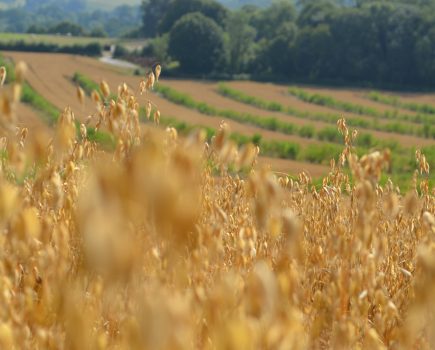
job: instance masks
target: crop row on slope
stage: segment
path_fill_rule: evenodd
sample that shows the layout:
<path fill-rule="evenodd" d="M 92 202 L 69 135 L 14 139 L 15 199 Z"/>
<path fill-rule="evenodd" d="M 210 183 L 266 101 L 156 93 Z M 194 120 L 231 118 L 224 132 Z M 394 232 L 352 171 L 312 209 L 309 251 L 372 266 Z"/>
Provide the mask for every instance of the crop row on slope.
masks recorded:
<path fill-rule="evenodd" d="M 411 102 L 404 102 L 399 98 L 395 96 L 384 94 L 378 91 L 372 91 L 366 95 L 367 98 L 373 101 L 381 103 L 387 105 L 400 108 L 405 109 L 419 113 L 431 114 L 435 114 L 435 106 L 423 103 Z M 432 123 L 434 120 L 432 117 Z"/>
<path fill-rule="evenodd" d="M 23 103 L 27 104 L 39 112 L 44 122 L 51 126 L 55 125 L 61 112 L 60 110 L 47 100 L 35 90 L 25 81 L 22 85 L 21 97 L 20 99 Z M 105 133 L 96 130 L 88 126 L 87 133 L 89 140 L 97 142 L 107 147 L 113 147 L 113 140 Z M 10 68 L 13 66 L 0 55 L 0 65 L 5 66 L 8 72 L 7 79 L 7 83 L 13 83 L 15 80 L 14 70 Z M 77 133 L 79 133 L 79 123 L 76 122 Z"/>
<path fill-rule="evenodd" d="M 198 111 L 203 114 L 211 116 L 223 117 L 243 123 L 254 125 L 263 129 L 269 130 L 278 131 L 284 134 L 293 135 L 297 135 L 303 137 L 316 139 L 320 141 L 324 141 L 342 144 L 342 138 L 335 127 L 328 126 L 318 130 L 311 126 L 307 125 L 300 127 L 291 123 L 282 121 L 274 117 L 266 117 L 224 109 L 220 109 L 203 102 L 197 101 L 187 94 L 178 91 L 170 87 L 159 85 L 155 90 L 170 101 Z M 381 140 L 377 139 L 368 133 L 362 133 L 357 141 L 357 146 L 368 147 L 372 147 L 377 146 L 394 148 L 398 147 L 397 141 L 391 140 Z M 334 123 L 340 118 L 331 115 L 329 122 Z M 350 126 L 354 126 L 351 122 Z"/>
<path fill-rule="evenodd" d="M 332 158 L 336 159 L 341 152 L 343 146 L 339 144 L 342 140 L 342 137 L 335 128 L 330 127 L 319 130 L 316 136 L 319 140 L 326 141 L 333 139 L 338 143 L 315 143 L 302 147 L 296 142 L 283 141 L 264 139 L 259 133 L 250 137 L 237 133 L 232 133 L 232 138 L 239 146 L 249 142 L 260 145 L 261 149 L 263 155 L 285 159 L 292 159 L 310 163 L 327 165 Z M 389 176 L 400 180 L 401 185 L 410 182 L 409 170 L 415 167 L 415 160 L 414 158 L 415 148 L 406 148 L 402 147 L 395 142 L 377 141 L 376 145 L 378 149 L 385 148 L 389 148 L 393 151 Z M 201 102 L 196 101 L 188 95 L 166 86 L 156 85 L 154 88 L 156 92 L 161 93 L 172 102 L 182 105 L 189 108 L 198 110 L 204 114 L 213 116 L 220 112 L 220 110 Z M 76 71 L 74 75 L 74 79 L 89 95 L 94 90 L 99 91 L 100 87 L 95 81 Z M 161 120 L 163 124 L 172 126 L 179 130 L 191 130 L 195 127 L 186 123 L 177 121 L 176 117 L 161 116 Z M 365 135 L 358 135 L 356 145 L 360 145 L 356 148 L 356 152 L 360 155 L 367 153 L 370 149 L 364 145 L 368 142 L 373 146 L 373 139 L 369 133 Z M 431 167 L 435 167 L 435 151 L 430 147 L 423 147 L 422 150 L 425 154 Z M 225 115 L 220 115 L 231 120 L 230 115 L 241 115 L 235 112 L 224 111 Z M 205 128 L 210 136 L 214 135 L 215 130 L 211 128 Z M 141 120 L 146 122 L 145 112 L 141 108 Z M 301 126 L 300 130 L 311 130 Z M 366 135 L 370 135 L 367 142 Z M 196 127 L 201 127 L 201 125 L 196 125 Z"/>
<path fill-rule="evenodd" d="M 358 104 L 338 100 L 328 95 L 316 93 L 310 93 L 298 87 L 289 87 L 287 92 L 303 101 L 314 104 L 328 107 L 344 111 L 358 114 L 371 116 L 376 118 L 400 120 L 423 124 L 431 123 L 433 119 L 432 115 L 422 114 L 412 115 L 402 114 L 397 111 L 386 111 L 382 113 L 375 108 L 365 106 Z M 395 105 L 395 107 L 402 107 L 399 105 Z"/>
<path fill-rule="evenodd" d="M 222 83 L 220 83 L 217 90 L 220 94 L 238 101 L 244 103 L 266 110 L 282 112 L 295 117 L 312 120 L 326 122 L 331 124 L 335 123 L 339 116 L 338 114 L 313 112 L 303 111 L 290 106 L 285 106 L 280 103 L 271 101 L 267 101 L 260 98 L 248 95 L 239 90 L 234 89 Z M 415 135 L 425 137 L 432 137 L 432 133 L 434 133 L 433 137 L 435 138 L 435 132 L 430 125 L 426 125 L 419 127 L 408 125 L 404 125 L 398 122 L 392 122 L 380 124 L 376 119 L 371 121 L 359 118 L 351 118 L 346 121 L 349 126 L 405 135 Z M 304 101 L 308 102 L 307 100 L 303 99 Z"/>
<path fill-rule="evenodd" d="M 231 137 L 237 144 L 242 145 L 251 142 L 260 146 L 262 150 L 262 154 L 273 157 L 298 160 L 313 163 L 325 163 L 324 153 L 327 152 L 331 158 L 335 158 L 341 153 L 342 146 L 333 144 L 315 145 L 310 145 L 303 150 L 298 143 L 294 142 L 274 140 L 264 140 L 261 135 L 257 134 L 250 137 L 237 133 L 232 132 Z M 80 73 L 76 72 L 72 79 L 89 95 L 94 91 L 99 92 L 100 86 L 93 80 Z M 177 121 L 177 119 L 173 117 L 162 116 L 161 119 L 162 124 L 174 127 L 180 131 L 191 131 L 194 127 L 184 122 Z M 195 126 L 200 127 L 205 129 L 210 137 L 214 135 L 215 131 L 213 128 L 206 128 L 200 125 Z M 141 121 L 146 122 L 147 120 L 145 110 L 141 107 L 140 112 Z M 207 111 L 211 112 L 213 107 L 210 107 L 204 104 L 203 106 Z M 161 93 L 162 86 L 154 88 Z M 193 103 L 189 105 L 192 109 L 196 102 L 188 100 Z M 164 92 L 178 93 L 171 89 Z M 180 99 L 175 100 L 180 102 Z"/>

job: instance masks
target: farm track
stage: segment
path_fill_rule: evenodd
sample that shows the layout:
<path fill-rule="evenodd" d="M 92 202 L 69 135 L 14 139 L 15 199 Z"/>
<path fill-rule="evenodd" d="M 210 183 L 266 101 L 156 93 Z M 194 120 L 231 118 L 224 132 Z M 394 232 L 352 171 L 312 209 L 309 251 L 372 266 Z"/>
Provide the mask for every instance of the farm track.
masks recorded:
<path fill-rule="evenodd" d="M 84 121 L 88 115 L 94 114 L 96 110 L 94 104 L 90 98 L 86 96 L 84 106 L 82 106 L 76 97 L 76 86 L 71 80 L 74 73 L 79 72 L 98 82 L 105 79 L 113 91 L 124 81 L 136 92 L 141 78 L 126 74 L 124 70 L 110 66 L 88 57 L 59 54 L 8 52 L 4 55 L 11 58 L 16 62 L 21 60 L 26 62 L 29 68 L 26 78 L 30 85 L 45 98 L 61 110 L 67 106 L 71 107 L 78 120 Z M 174 118 L 192 125 L 199 125 L 216 129 L 224 118 L 208 116 L 170 102 L 154 94 L 149 98 L 156 104 L 164 116 Z M 232 131 L 245 135 L 261 134 L 263 139 L 296 142 L 302 146 L 318 142 L 314 140 L 262 129 L 254 126 L 238 123 L 227 119 Z M 329 168 L 320 165 L 282 159 L 262 158 L 261 163 L 269 163 L 273 170 L 296 173 L 305 168 L 313 176 L 325 174 Z M 141 96 L 138 101 L 143 105 L 148 96 Z"/>
<path fill-rule="evenodd" d="M 360 118 L 364 116 L 350 113 L 337 111 L 337 110 L 301 101 L 295 97 L 285 94 L 286 87 L 273 84 L 267 84 L 252 82 L 228 82 L 227 85 L 233 88 L 241 91 L 249 95 L 253 96 L 272 102 L 278 102 L 286 106 L 291 106 L 298 109 L 306 111 L 326 113 L 334 113 L 345 116 L 347 120 L 350 115 Z M 370 133 L 377 138 L 384 140 L 394 139 L 406 146 L 423 146 L 433 144 L 433 140 L 422 138 L 412 135 L 405 135 L 369 129 L 357 128 L 362 132 Z M 307 119 L 305 124 L 309 123 L 318 127 L 332 126 L 332 124 L 324 122 L 312 121 Z M 384 120 L 379 118 L 378 120 L 379 124 L 392 122 L 395 120 Z M 401 121 L 401 124 L 407 125 L 417 125 Z M 374 118 L 366 115 L 365 119 L 369 120 L 373 120 Z M 274 112 L 262 111 L 266 113 L 272 113 Z M 303 120 L 301 118 L 296 119 Z M 294 117 L 289 117 L 293 119 Z"/>

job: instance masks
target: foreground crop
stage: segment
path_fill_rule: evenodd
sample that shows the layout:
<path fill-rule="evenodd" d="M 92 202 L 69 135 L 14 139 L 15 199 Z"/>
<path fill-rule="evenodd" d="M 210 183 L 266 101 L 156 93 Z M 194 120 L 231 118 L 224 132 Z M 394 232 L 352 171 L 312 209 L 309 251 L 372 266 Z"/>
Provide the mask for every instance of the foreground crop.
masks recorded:
<path fill-rule="evenodd" d="M 102 94 L 92 93 L 97 112 L 84 124 L 77 123 L 71 110 L 67 109 L 59 116 L 52 141 L 43 139 L 24 128 L 16 128 L 14 110 L 26 68 L 19 64 L 14 84 L 1 89 L 2 159 L 0 186 L 0 343 L 2 348 L 71 349 L 200 349 L 411 348 L 430 348 L 433 344 L 433 328 L 435 280 L 435 193 L 428 187 L 429 167 L 423 153 L 416 152 L 418 169 L 414 175 L 414 189 L 405 195 L 390 181 L 382 188 L 378 183 L 382 171 L 388 167 L 391 156 L 388 150 L 357 157 L 353 145 L 358 133 L 348 129 L 343 118 L 336 124 L 345 141 L 344 148 L 320 187 L 315 187 L 307 174 L 301 173 L 296 181 L 255 166 L 259 149 L 250 144 L 240 150 L 229 137 L 229 127 L 224 122 L 213 138 L 207 141 L 205 132 L 197 131 L 184 138 L 178 137 L 176 130 L 145 127 L 139 123 L 140 106 L 129 88 L 121 84 L 115 97 L 105 83 L 101 83 Z M 116 143 L 114 151 L 105 151 L 89 139 L 87 133 L 90 126 L 112 136 Z M 147 94 L 155 82 L 151 72 L 142 88 Z M 160 113 L 155 108 L 148 116 L 159 123 Z"/>

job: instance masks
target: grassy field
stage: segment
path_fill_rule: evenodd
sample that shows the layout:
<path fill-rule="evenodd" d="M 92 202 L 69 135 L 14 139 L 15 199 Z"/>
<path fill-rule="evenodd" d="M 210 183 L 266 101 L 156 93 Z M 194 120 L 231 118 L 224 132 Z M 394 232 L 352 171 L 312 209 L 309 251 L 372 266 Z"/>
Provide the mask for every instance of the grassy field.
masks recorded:
<path fill-rule="evenodd" d="M 55 44 L 61 46 L 84 45 L 96 42 L 100 43 L 102 46 L 106 45 L 119 44 L 130 50 L 141 49 L 147 43 L 143 40 L 126 39 L 104 38 L 79 37 L 60 35 L 39 34 L 13 33 L 0 33 L 0 43 L 12 43 L 21 41 L 25 43 L 34 44 L 44 43 L 45 44 Z"/>
<path fill-rule="evenodd" d="M 53 44 L 65 46 L 76 45 L 74 44 L 84 45 L 98 41 L 101 45 L 111 44 L 115 43 L 115 40 L 110 38 L 102 38 L 80 37 L 69 36 L 59 35 L 39 34 L 13 33 L 0 33 L 0 42 L 4 43 L 8 43 L 22 41 L 26 43 L 40 43 Z"/>

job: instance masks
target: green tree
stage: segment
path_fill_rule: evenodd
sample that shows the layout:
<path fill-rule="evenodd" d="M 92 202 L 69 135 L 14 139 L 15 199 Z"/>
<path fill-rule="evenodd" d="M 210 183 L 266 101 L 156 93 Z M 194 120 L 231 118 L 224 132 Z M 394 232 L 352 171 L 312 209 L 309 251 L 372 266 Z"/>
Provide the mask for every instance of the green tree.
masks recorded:
<path fill-rule="evenodd" d="M 205 74 L 210 73 L 222 66 L 225 60 L 224 41 L 224 37 L 222 29 L 211 19 L 198 12 L 185 15 L 177 21 L 170 32 L 169 43 L 168 49 L 170 56 L 179 61 L 182 69 L 186 72 L 191 73 Z"/>
<path fill-rule="evenodd" d="M 71 22 L 67 21 L 64 21 L 57 24 L 49 29 L 48 32 L 56 34 L 62 34 L 67 35 L 65 34 L 70 34 L 74 36 L 80 36 L 84 35 L 84 30 L 81 26 Z"/>
<path fill-rule="evenodd" d="M 142 10 L 143 14 L 142 21 L 142 31 L 145 37 L 150 38 L 154 37 L 157 35 L 159 23 L 164 16 L 167 11 L 168 11 L 171 0 L 142 0 Z"/>
<path fill-rule="evenodd" d="M 257 38 L 261 39 L 262 38 L 272 39 L 276 37 L 278 31 L 281 26 L 286 23 L 295 21 L 297 13 L 292 1 L 288 0 L 278 0 L 280 1 L 273 2 L 271 6 L 263 10 L 256 12 L 251 21 L 253 26 L 257 29 Z"/>
<path fill-rule="evenodd" d="M 323 79 L 332 77 L 336 74 L 336 70 L 340 68 L 335 66 L 335 62 L 330 58 L 334 57 L 333 53 L 334 39 L 331 34 L 330 29 L 328 25 L 320 25 L 316 27 L 307 27 L 301 30 L 298 35 L 295 46 L 296 56 L 296 64 L 299 76 L 303 77 L 306 79 L 313 80 Z"/>
<path fill-rule="evenodd" d="M 297 34 L 297 26 L 293 23 L 283 23 L 277 32 L 277 36 L 268 42 L 263 53 L 263 57 L 269 70 L 276 76 L 282 78 L 290 78 L 294 72 L 295 66 L 295 55 L 294 44 Z"/>
<path fill-rule="evenodd" d="M 333 15 L 339 10 L 334 2 L 330 0 L 306 0 L 300 2 L 301 10 L 299 14 L 297 22 L 300 27 L 311 26 L 309 27 L 314 27 L 321 24 L 327 24 L 330 20 Z"/>
<path fill-rule="evenodd" d="M 229 12 L 224 6 L 213 0 L 172 0 L 160 22 L 158 30 L 160 34 L 162 34 L 170 31 L 176 21 L 186 14 L 195 12 L 199 12 L 205 16 L 211 18 L 218 24 L 223 27 L 227 16 Z"/>
<path fill-rule="evenodd" d="M 236 11 L 229 16 L 226 25 L 226 30 L 228 34 L 228 46 L 230 70 L 231 72 L 235 73 L 244 71 L 249 63 L 249 61 L 253 59 L 254 53 L 254 40 L 256 36 L 256 32 L 254 28 L 249 25 L 249 16 L 242 11 Z"/>

